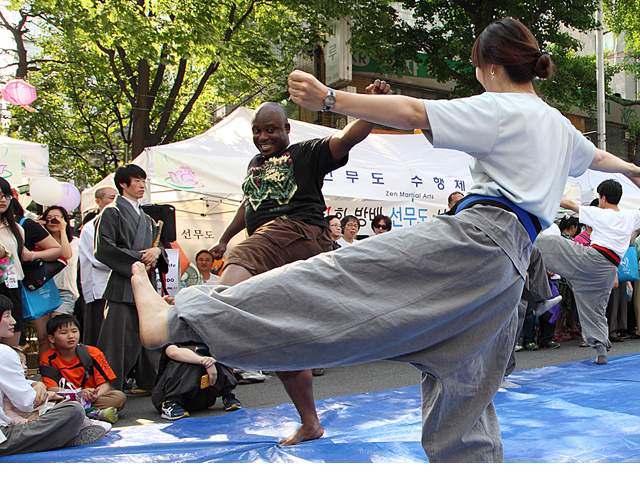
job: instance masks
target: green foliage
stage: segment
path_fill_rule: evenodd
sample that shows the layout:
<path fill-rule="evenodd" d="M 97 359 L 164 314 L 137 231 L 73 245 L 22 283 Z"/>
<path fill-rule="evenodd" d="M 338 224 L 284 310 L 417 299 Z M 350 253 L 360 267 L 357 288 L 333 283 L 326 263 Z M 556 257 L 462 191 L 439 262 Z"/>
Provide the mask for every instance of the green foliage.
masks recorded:
<path fill-rule="evenodd" d="M 590 112 L 595 106 L 595 77 L 592 59 L 582 59 L 573 53 L 580 47 L 568 30 L 589 31 L 595 27 L 596 0 L 554 1 L 473 0 L 468 2 L 437 0 L 404 0 L 402 7 L 413 10 L 413 18 L 401 17 L 390 0 L 34 0 L 29 3 L 47 24 L 50 32 L 42 39 L 40 70 L 28 77 L 38 90 L 37 114 L 14 108 L 11 129 L 25 139 L 46 142 L 50 145 L 52 170 L 66 177 L 92 182 L 110 172 L 120 162 L 132 159 L 149 146 L 177 141 L 204 132 L 215 120 L 215 112 L 223 105 L 254 106 L 263 101 L 287 99 L 286 76 L 294 67 L 295 56 L 310 55 L 323 41 L 327 20 L 347 15 L 352 19 L 352 47 L 370 55 L 386 73 L 407 72 L 407 61 L 419 61 L 418 54 L 426 55 L 425 67 L 439 82 L 457 81 L 452 96 L 463 96 L 481 91 L 469 58 L 475 38 L 492 21 L 511 15 L 531 27 L 543 50 L 551 50 L 559 68 L 557 77 L 540 83 L 540 89 L 562 109 L 569 110 L 573 105 Z M 16 7 L 24 4 L 24 0 L 14 2 Z"/>
<path fill-rule="evenodd" d="M 637 0 L 603 0 L 603 6 L 604 22 L 609 28 L 613 32 L 618 36 L 624 33 L 624 37 L 628 51 L 640 51 L 640 2 Z"/>
<path fill-rule="evenodd" d="M 322 42 L 327 19 L 343 16 L 361 3 L 332 0 L 285 1 L 265 0 L 100 0 L 31 0 L 31 5 L 50 29 L 40 42 L 42 61 L 38 72 L 30 74 L 29 80 L 37 89 L 40 98 L 32 105 L 39 110 L 35 115 L 14 108 L 10 131 L 25 139 L 46 142 L 50 147 L 52 171 L 65 177 L 92 182 L 108 173 L 120 162 L 133 159 L 147 147 L 181 140 L 203 132 L 213 124 L 216 109 L 226 104 L 254 106 L 262 101 L 286 99 L 286 76 L 294 67 L 294 57 L 311 52 Z"/>
<path fill-rule="evenodd" d="M 41 44 L 42 49 L 47 51 L 50 61 L 42 62 L 40 70 L 30 73 L 29 80 L 37 89 L 39 99 L 32 105 L 38 109 L 35 114 L 18 107 L 13 108 L 10 132 L 18 133 L 21 138 L 48 144 L 50 152 L 50 170 L 52 174 L 67 179 L 72 178 L 92 183 L 110 173 L 125 156 L 128 121 L 126 111 L 126 100 L 113 81 L 104 81 L 111 78 L 109 67 L 101 62 L 100 56 L 61 36 L 47 36 Z"/>
<path fill-rule="evenodd" d="M 596 114 L 597 96 L 596 55 L 578 55 L 575 51 L 554 46 L 551 51 L 556 68 L 553 76 L 547 80 L 539 82 L 539 89 L 547 100 L 562 112 L 567 113 L 576 108 L 595 119 Z M 606 94 L 613 94 L 609 86 L 612 77 L 621 70 L 621 66 L 605 64 L 605 76 Z"/>
<path fill-rule="evenodd" d="M 479 92 L 481 87 L 475 78 L 475 71 L 470 59 L 473 43 L 482 30 L 492 22 L 505 17 L 514 17 L 529 26 L 543 50 L 549 51 L 553 45 L 559 55 L 579 48 L 579 42 L 572 37 L 568 29 L 591 31 L 596 25 L 594 14 L 597 4 L 597 0 L 568 1 L 538 1 L 480 0 L 465 2 L 451 2 L 447 0 L 405 0 L 402 5 L 408 9 L 414 9 L 413 19 L 415 23 L 400 21 L 390 24 L 385 24 L 383 33 L 371 25 L 383 14 L 372 17 L 372 23 L 362 19 L 362 23 L 357 23 L 353 32 L 352 46 L 363 50 L 374 58 L 385 63 L 388 72 L 407 71 L 406 60 L 419 61 L 418 54 L 423 53 L 428 57 L 424 64 L 430 73 L 441 82 L 454 80 L 458 83 L 451 96 L 464 96 Z"/>

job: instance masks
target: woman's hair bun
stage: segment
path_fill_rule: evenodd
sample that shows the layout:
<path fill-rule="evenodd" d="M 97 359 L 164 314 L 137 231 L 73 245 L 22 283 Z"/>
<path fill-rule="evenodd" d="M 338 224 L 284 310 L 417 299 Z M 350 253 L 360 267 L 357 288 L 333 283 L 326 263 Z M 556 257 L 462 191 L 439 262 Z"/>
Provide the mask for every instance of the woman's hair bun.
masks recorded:
<path fill-rule="evenodd" d="M 549 53 L 543 51 L 537 53 L 537 60 L 534 66 L 534 72 L 535 76 L 542 79 L 549 78 L 553 73 L 553 63 Z"/>

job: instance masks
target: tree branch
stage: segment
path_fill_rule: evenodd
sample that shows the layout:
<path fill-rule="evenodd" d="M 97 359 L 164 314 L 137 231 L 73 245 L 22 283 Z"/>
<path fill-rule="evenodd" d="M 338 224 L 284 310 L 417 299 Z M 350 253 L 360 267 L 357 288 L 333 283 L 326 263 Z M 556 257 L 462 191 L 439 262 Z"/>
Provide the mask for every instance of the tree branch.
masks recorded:
<path fill-rule="evenodd" d="M 185 106 L 173 126 L 161 142 L 163 144 L 171 143 L 176 133 L 181 127 L 204 88 L 209 78 L 216 72 L 220 65 L 220 61 L 210 64 L 200 81 L 198 86 Z"/>
<path fill-rule="evenodd" d="M 136 80 L 135 74 L 130 64 L 126 59 L 126 53 L 123 47 L 120 46 L 116 47 L 121 62 L 124 70 L 129 80 L 131 88 L 134 92 L 138 90 L 138 86 Z"/>
<path fill-rule="evenodd" d="M 171 90 L 164 106 L 161 117 L 156 129 L 156 133 L 152 136 L 154 144 L 158 144 L 168 124 L 170 117 L 175 105 L 176 98 L 177 98 L 184 80 L 187 64 L 187 60 L 183 58 L 180 61 L 178 71 Z"/>
<path fill-rule="evenodd" d="M 156 96 L 162 84 L 164 77 L 166 66 L 162 60 L 167 58 L 168 54 L 167 51 L 168 49 L 166 43 L 162 47 L 160 55 L 158 61 L 158 67 L 152 84 L 149 93 L 152 98 L 152 102 L 149 108 L 152 108 L 156 98 Z"/>
<path fill-rule="evenodd" d="M 98 42 L 95 43 L 101 51 L 105 53 L 109 61 L 109 64 L 114 75 L 116 82 L 120 89 L 126 96 L 132 106 L 135 104 L 135 99 L 133 95 L 129 92 L 126 84 L 122 78 L 117 67 L 115 60 L 115 54 L 114 50 L 108 49 L 104 47 Z"/>

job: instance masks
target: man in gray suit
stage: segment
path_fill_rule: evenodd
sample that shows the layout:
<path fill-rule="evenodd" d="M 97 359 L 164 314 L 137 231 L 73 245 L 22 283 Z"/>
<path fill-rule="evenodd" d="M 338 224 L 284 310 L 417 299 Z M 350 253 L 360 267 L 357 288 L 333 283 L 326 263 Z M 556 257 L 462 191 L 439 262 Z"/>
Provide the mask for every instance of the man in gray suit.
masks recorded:
<path fill-rule="evenodd" d="M 117 377 L 111 384 L 114 389 L 122 389 L 127 374 L 135 367 L 135 379 L 139 389 L 150 391 L 154 386 L 161 350 L 148 350 L 142 347 L 139 335 L 138 317 L 130 282 L 132 264 L 138 261 L 143 263 L 150 269 L 151 281 L 155 284 L 155 270 L 156 264 L 161 272 L 167 272 L 167 254 L 161 246 L 153 247 L 159 228 L 150 217 L 140 208 L 139 201 L 144 195 L 146 174 L 142 168 L 132 163 L 116 169 L 114 180 L 120 195 L 101 212 L 96 225 L 95 258 L 110 268 L 111 271 L 103 297 L 106 301 L 104 320 L 96 346 L 104 353 L 107 360 Z"/>

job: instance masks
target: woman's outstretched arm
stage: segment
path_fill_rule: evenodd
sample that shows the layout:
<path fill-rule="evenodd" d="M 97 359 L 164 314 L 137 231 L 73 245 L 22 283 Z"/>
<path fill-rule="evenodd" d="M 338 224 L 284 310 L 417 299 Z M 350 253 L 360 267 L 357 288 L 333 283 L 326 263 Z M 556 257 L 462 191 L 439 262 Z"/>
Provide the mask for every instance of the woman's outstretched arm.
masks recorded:
<path fill-rule="evenodd" d="M 340 91 L 335 91 L 336 102 L 332 111 L 387 126 L 404 130 L 411 130 L 416 129 L 429 130 L 430 126 L 423 101 L 415 98 L 397 95 L 373 95 L 357 94 Z M 308 109 L 318 111 L 324 108 L 323 98 L 327 95 L 328 88 L 312 75 L 295 69 L 289 76 L 288 82 L 291 99 L 296 103 Z"/>

